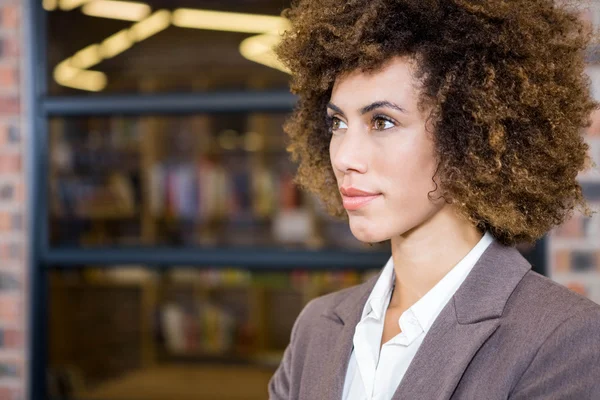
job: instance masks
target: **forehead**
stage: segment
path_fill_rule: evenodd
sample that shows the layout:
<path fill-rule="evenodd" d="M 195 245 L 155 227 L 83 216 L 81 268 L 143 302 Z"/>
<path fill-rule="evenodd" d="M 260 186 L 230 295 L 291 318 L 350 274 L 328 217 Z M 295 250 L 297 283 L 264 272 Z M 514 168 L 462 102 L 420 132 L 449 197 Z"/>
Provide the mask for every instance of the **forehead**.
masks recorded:
<path fill-rule="evenodd" d="M 413 75 L 413 62 L 406 56 L 399 56 L 390 59 L 378 69 L 368 72 L 357 70 L 341 75 L 337 78 L 332 88 L 331 101 L 346 111 L 354 111 L 365 104 L 376 101 L 386 100 L 394 102 L 409 112 L 417 109 L 418 93 Z"/>

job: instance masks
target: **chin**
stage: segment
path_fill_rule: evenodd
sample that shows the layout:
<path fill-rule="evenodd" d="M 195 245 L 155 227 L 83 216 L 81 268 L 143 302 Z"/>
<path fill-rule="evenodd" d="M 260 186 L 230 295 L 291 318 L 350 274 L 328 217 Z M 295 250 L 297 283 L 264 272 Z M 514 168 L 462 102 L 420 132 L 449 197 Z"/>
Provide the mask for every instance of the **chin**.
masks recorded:
<path fill-rule="evenodd" d="M 385 241 L 390 239 L 390 235 L 386 235 L 386 234 L 381 228 L 383 224 L 377 224 L 361 218 L 363 220 L 359 221 L 355 217 L 350 217 L 349 225 L 352 233 L 355 237 L 358 240 L 365 243 L 377 243 Z"/>

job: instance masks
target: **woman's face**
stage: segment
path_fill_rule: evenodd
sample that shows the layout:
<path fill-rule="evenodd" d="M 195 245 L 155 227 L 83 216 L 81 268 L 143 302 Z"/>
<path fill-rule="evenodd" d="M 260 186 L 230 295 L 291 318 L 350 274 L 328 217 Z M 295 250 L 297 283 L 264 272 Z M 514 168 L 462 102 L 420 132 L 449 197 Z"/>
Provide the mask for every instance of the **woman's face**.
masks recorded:
<path fill-rule="evenodd" d="M 420 113 L 417 108 L 418 93 L 413 84 L 410 61 L 403 57 L 395 57 L 376 72 L 369 74 L 357 71 L 339 77 L 335 82 L 327 112 L 331 127 L 330 152 L 331 162 L 353 234 L 362 242 L 380 242 L 408 232 L 421 225 L 439 211 L 445 204 L 443 198 L 433 202 L 428 199 L 428 193 L 437 188 L 432 179 L 436 169 L 435 151 L 431 136 L 425 129 L 426 113 Z M 432 194 L 432 198 L 437 199 L 437 194 Z"/>

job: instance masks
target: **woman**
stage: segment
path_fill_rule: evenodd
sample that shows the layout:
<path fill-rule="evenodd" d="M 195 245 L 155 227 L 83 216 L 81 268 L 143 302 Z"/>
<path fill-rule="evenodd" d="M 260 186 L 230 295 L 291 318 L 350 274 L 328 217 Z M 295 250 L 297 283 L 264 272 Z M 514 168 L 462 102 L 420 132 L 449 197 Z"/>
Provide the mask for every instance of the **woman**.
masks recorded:
<path fill-rule="evenodd" d="M 590 162 L 580 133 L 596 104 L 590 96 L 583 51 L 590 39 L 574 12 L 554 5 L 550 0 L 309 0 L 297 2 L 282 14 L 292 22 L 275 51 L 292 73 L 292 90 L 300 100 L 285 129 L 291 138 L 290 151 L 299 164 L 297 182 L 320 197 L 333 215 L 346 216 L 354 236 L 368 243 L 390 240 L 392 256 L 379 274 L 363 284 L 317 298 L 307 304 L 295 322 L 288 348 L 268 387 L 270 399 L 600 399 L 600 306 L 535 272 L 513 245 L 535 241 L 578 209 L 591 216 L 575 176 Z"/>

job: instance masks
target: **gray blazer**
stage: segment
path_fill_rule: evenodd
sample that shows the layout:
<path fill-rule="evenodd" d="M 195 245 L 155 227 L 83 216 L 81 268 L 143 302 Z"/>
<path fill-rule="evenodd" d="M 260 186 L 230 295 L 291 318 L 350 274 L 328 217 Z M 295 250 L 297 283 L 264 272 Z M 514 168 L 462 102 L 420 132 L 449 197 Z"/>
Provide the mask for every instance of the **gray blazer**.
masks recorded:
<path fill-rule="evenodd" d="M 516 249 L 493 242 L 485 251 L 463 283 L 435 320 L 394 394 L 393 399 L 434 399 L 521 400 L 544 399 L 600 399 L 600 305 L 531 270 L 531 266 Z M 269 399 L 341 400 L 346 372 L 353 345 L 353 335 L 366 300 L 379 276 L 375 276 L 364 283 L 313 299 L 305 306 L 296 320 L 282 361 L 268 385 Z"/>

